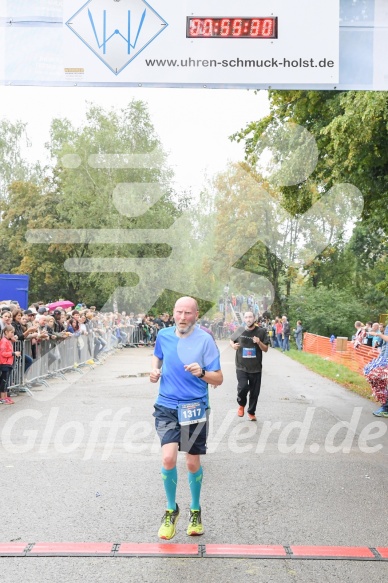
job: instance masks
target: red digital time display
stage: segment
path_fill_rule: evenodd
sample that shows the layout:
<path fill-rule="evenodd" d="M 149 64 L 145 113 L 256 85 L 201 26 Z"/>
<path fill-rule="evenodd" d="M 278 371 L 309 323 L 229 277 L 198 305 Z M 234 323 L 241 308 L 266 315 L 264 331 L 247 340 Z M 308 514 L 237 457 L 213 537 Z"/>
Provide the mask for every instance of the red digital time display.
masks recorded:
<path fill-rule="evenodd" d="M 237 17 L 220 17 L 216 18 L 210 17 L 187 17 L 186 38 L 233 38 L 256 39 L 277 39 L 278 17 L 270 17 L 257 17 L 253 18 Z"/>

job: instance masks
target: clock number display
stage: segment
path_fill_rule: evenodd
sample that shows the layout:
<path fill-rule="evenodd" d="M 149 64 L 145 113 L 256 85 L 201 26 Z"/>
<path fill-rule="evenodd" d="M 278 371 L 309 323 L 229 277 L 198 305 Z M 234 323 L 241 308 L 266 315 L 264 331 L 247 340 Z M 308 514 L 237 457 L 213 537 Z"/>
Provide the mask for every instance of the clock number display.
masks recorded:
<path fill-rule="evenodd" d="M 235 17 L 222 17 L 218 18 L 206 17 L 187 17 L 187 27 L 186 34 L 187 38 L 232 38 L 255 39 L 274 39 L 278 38 L 278 17 L 257 17 L 253 18 Z"/>

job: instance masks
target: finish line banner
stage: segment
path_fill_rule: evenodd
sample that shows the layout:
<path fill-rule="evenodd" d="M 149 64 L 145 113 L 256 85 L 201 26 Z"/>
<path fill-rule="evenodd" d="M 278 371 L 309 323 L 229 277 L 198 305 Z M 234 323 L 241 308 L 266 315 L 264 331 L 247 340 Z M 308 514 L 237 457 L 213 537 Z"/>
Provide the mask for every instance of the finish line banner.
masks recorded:
<path fill-rule="evenodd" d="M 8 0 L 0 0 L 0 19 L 3 31 L 0 49 L 2 56 L 0 74 L 2 84 L 51 85 L 201 86 L 222 87 L 302 86 L 327 85 L 330 89 L 339 83 L 340 71 L 339 41 L 340 35 L 340 0 L 227 0 Z"/>

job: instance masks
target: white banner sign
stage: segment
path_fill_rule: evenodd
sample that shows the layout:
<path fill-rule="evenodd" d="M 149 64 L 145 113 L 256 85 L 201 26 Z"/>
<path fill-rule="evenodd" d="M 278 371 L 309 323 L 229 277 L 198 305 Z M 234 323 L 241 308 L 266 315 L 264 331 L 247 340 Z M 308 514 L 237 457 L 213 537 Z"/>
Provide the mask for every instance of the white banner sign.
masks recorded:
<path fill-rule="evenodd" d="M 145 84 L 219 84 L 224 86 L 240 84 L 336 84 L 339 80 L 339 0 L 88 0 L 66 0 L 64 4 L 63 27 L 63 76 L 59 82 Z"/>

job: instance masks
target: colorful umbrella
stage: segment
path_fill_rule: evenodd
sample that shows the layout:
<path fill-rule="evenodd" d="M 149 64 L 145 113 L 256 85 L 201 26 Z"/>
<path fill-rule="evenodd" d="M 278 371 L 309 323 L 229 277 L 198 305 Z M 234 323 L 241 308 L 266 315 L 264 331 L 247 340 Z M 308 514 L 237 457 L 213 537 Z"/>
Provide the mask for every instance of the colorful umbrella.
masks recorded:
<path fill-rule="evenodd" d="M 75 304 L 70 301 L 64 300 L 60 301 L 58 301 L 47 305 L 47 306 L 50 311 L 54 310 L 58 308 L 66 309 L 70 307 L 73 307 L 74 305 Z"/>

